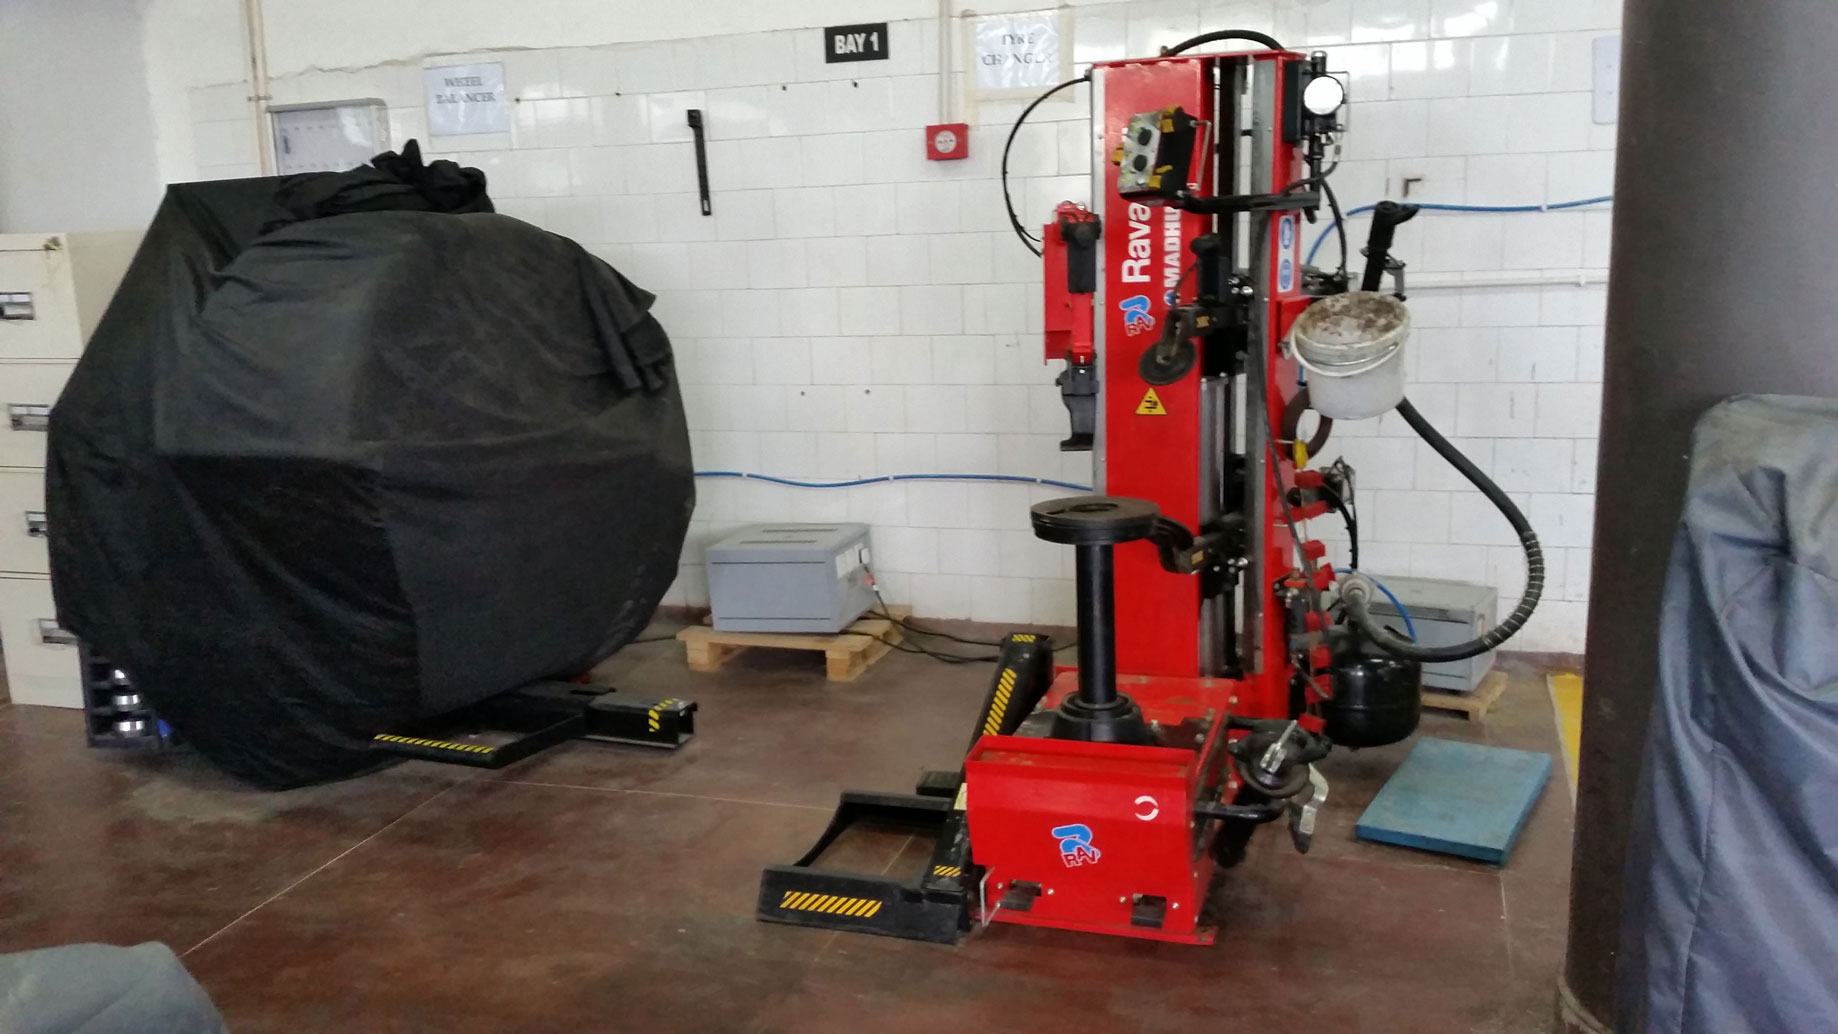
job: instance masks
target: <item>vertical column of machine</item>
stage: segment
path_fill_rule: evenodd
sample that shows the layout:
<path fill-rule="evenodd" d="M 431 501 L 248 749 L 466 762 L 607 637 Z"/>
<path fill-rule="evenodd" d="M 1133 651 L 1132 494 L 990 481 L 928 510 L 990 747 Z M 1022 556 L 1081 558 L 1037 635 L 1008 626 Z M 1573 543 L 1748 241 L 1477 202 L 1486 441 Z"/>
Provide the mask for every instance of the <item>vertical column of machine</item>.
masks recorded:
<path fill-rule="evenodd" d="M 1199 373 L 1162 385 L 1149 385 L 1138 369 L 1143 352 L 1154 345 L 1168 318 L 1168 295 L 1177 290 L 1190 299 L 1198 286 L 1192 275 L 1180 276 L 1193 260 L 1188 244 L 1211 227 L 1209 218 L 1166 206 L 1153 197 L 1125 198 L 1118 193 L 1116 152 L 1132 116 L 1176 106 L 1211 126 L 1215 115 L 1209 59 L 1099 65 L 1094 71 L 1094 121 L 1102 124 L 1095 137 L 1094 207 L 1103 213 L 1105 268 L 1097 315 L 1103 327 L 1102 389 L 1104 489 L 1107 494 L 1150 500 L 1169 518 L 1193 528 L 1202 520 L 1218 485 L 1203 473 L 1202 438 L 1209 419 L 1203 408 Z M 1117 550 L 1117 662 L 1131 675 L 1202 675 L 1205 656 L 1199 580 L 1166 572 L 1148 544 L 1130 543 Z M 1210 178 L 1211 147 L 1188 174 L 1190 179 Z"/>
<path fill-rule="evenodd" d="M 1267 398 L 1273 331 L 1269 294 L 1272 285 L 1270 216 L 1254 213 L 1249 219 L 1249 280 L 1254 292 L 1251 301 L 1244 375 L 1244 489 L 1251 542 L 1262 541 L 1271 519 L 1268 504 L 1270 471 L 1268 457 L 1270 426 Z M 1250 61 L 1253 105 L 1250 133 L 1251 146 L 1249 194 L 1267 194 L 1275 190 L 1272 172 L 1276 146 L 1278 66 L 1273 60 Z M 1261 672 L 1264 666 L 1265 616 L 1271 577 L 1261 548 L 1248 549 L 1243 577 L 1243 633 L 1239 658 L 1246 674 Z"/>
<path fill-rule="evenodd" d="M 1085 545 L 1076 546 L 1075 562 L 1076 568 L 1077 620 L 1080 632 L 1077 649 L 1080 693 L 1086 703 L 1095 706 L 1110 706 L 1116 701 L 1115 587 L 1113 547 L 1109 545 Z"/>
<path fill-rule="evenodd" d="M 1090 180 L 1092 196 L 1089 207 L 1103 219 L 1111 217 L 1105 206 L 1104 174 L 1109 165 L 1104 143 L 1106 136 L 1106 76 L 1102 68 L 1092 68 L 1089 89 L 1090 105 L 1089 118 L 1092 141 Z M 1109 285 L 1108 246 L 1101 237 L 1095 252 L 1095 274 L 1096 288 L 1093 298 L 1093 362 L 1100 374 L 1107 369 L 1108 329 L 1112 300 Z M 1093 472 L 1092 483 L 1094 492 L 1108 494 L 1108 406 L 1100 388 L 1091 458 Z"/>
<path fill-rule="evenodd" d="M 1200 515 L 1203 526 L 1217 519 L 1228 505 L 1227 479 L 1232 475 L 1232 394 L 1235 381 L 1229 366 L 1222 370 L 1204 356 L 1201 364 Z M 1214 95 L 1214 149 L 1211 184 L 1201 181 L 1215 196 L 1233 194 L 1237 171 L 1239 97 L 1242 91 L 1243 61 L 1210 61 L 1208 86 Z M 1236 606 L 1231 591 L 1217 596 L 1202 595 L 1200 621 L 1200 674 L 1222 676 L 1237 665 L 1238 655 L 1233 643 Z M 1236 215 L 1210 216 L 1207 229 L 1219 239 L 1219 245 L 1197 259 L 1196 280 L 1198 295 L 1224 299 L 1236 266 Z"/>

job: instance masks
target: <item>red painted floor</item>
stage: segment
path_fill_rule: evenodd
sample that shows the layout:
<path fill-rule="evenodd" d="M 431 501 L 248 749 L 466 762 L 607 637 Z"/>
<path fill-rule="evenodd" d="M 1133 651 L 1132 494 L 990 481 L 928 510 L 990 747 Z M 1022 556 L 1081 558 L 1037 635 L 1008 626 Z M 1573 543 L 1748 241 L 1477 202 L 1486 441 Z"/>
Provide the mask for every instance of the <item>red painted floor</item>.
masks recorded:
<path fill-rule="evenodd" d="M 1352 825 L 1409 745 L 1333 756 L 1324 768 L 1334 788 L 1313 853 L 1297 857 L 1280 830 L 1260 832 L 1248 860 L 1215 889 L 1223 943 L 1198 949 L 996 925 L 952 948 L 762 924 L 751 917 L 760 866 L 794 858 L 821 832 L 840 788 L 907 789 L 922 767 L 949 764 L 985 690 L 988 666 L 952 666 L 894 653 L 854 684 L 827 684 L 817 655 L 749 652 L 715 675 L 689 674 L 674 642 L 632 647 L 601 672 L 634 691 L 699 700 L 698 739 L 675 755 L 579 742 L 492 774 L 414 763 L 337 785 L 270 795 L 238 787 L 189 756 L 152 758 L 86 750 L 75 713 L 0 705 L 0 952 L 78 941 L 168 942 L 211 994 L 236 1032 L 761 1032 L 1294 1031 L 1511 1034 L 1548 1030 L 1564 934 L 1572 808 L 1561 779 L 1552 780 L 1505 869 L 1354 841 Z M 1481 725 L 1429 715 L 1424 733 L 1558 753 L 1559 740 L 1540 673 L 1517 669 L 1499 708 Z M 906 846 L 900 838 L 863 839 L 849 863 L 885 868 Z"/>

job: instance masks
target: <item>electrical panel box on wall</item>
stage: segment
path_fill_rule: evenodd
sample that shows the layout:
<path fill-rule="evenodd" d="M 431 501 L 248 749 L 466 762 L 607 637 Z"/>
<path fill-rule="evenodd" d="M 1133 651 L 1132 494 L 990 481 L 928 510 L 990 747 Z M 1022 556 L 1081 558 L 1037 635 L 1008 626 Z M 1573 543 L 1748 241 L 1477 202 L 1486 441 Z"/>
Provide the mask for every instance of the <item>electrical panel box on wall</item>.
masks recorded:
<path fill-rule="evenodd" d="M 293 105 L 271 109 L 276 171 L 280 175 L 322 171 L 344 171 L 364 165 L 388 147 L 388 111 L 382 100 L 357 100 L 323 104 Z"/>

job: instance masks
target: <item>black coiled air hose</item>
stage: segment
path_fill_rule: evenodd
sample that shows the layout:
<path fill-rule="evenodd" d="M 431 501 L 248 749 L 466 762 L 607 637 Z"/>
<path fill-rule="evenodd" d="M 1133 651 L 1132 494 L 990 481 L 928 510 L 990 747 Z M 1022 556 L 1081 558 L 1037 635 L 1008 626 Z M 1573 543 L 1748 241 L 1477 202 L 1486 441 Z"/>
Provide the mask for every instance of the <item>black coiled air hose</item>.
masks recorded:
<path fill-rule="evenodd" d="M 1197 35 L 1171 47 L 1162 48 L 1161 57 L 1174 56 L 1194 47 L 1225 40 L 1242 40 L 1257 43 L 1274 50 L 1282 50 L 1286 49 L 1270 35 L 1253 30 L 1234 29 L 1213 31 Z"/>
<path fill-rule="evenodd" d="M 1518 535 L 1526 557 L 1527 577 L 1525 588 L 1515 609 L 1494 628 L 1467 642 L 1438 647 L 1426 647 L 1408 641 L 1374 620 L 1368 610 L 1372 586 L 1358 575 L 1345 582 L 1340 593 L 1350 618 L 1363 634 L 1387 653 L 1407 659 L 1430 663 L 1462 660 L 1482 654 L 1503 644 L 1526 623 L 1539 601 L 1543 589 L 1544 569 L 1541 545 L 1527 518 L 1504 492 L 1421 416 L 1407 398 L 1395 408 L 1416 433 L 1494 503 Z"/>

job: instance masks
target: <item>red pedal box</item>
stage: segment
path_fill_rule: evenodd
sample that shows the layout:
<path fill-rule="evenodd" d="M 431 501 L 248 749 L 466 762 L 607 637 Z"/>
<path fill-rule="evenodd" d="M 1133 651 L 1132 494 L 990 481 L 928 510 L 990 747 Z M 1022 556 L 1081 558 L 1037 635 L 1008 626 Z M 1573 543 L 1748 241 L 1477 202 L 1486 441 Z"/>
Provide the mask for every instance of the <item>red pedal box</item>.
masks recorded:
<path fill-rule="evenodd" d="M 963 123 L 928 125 L 925 130 L 926 140 L 926 156 L 928 160 L 951 160 L 967 158 L 969 151 L 969 126 Z"/>

